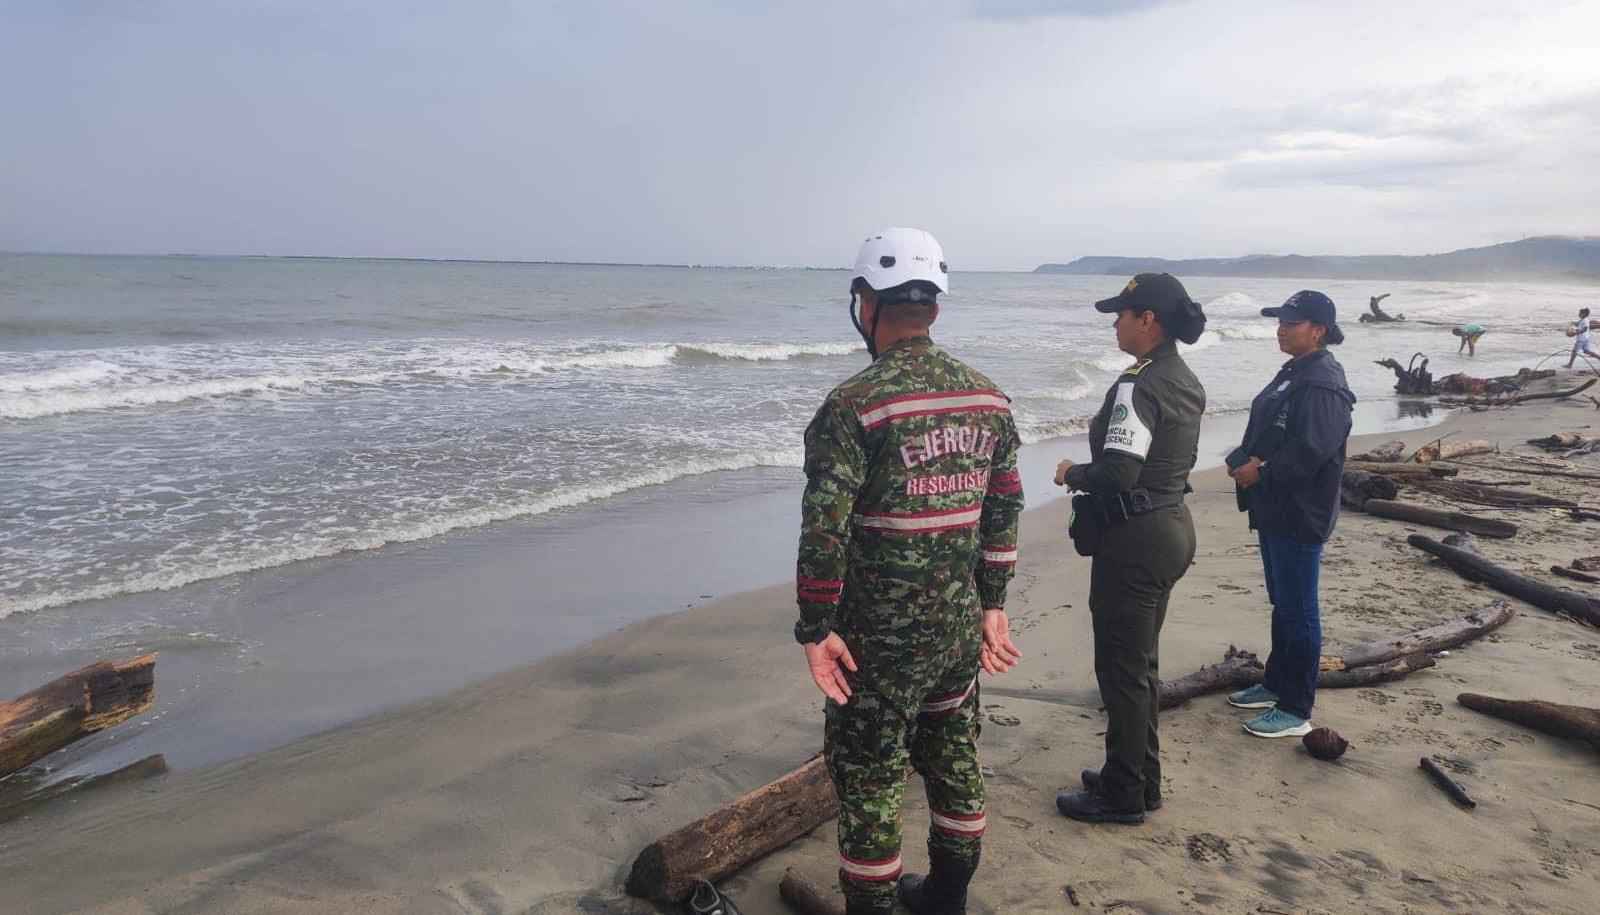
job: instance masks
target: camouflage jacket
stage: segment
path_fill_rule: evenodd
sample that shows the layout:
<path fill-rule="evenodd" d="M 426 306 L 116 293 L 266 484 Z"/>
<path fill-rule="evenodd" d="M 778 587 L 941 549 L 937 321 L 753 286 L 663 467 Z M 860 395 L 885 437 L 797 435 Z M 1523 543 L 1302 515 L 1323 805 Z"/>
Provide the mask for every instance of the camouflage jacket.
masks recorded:
<path fill-rule="evenodd" d="M 811 644 L 844 625 L 859 630 L 946 620 L 984 608 L 1001 608 L 1016 560 L 1018 519 L 1024 502 L 1016 458 L 1020 443 L 1006 398 L 990 381 L 944 352 L 924 335 L 891 345 L 871 366 L 832 391 L 805 432 L 805 488 L 797 573 L 798 641 Z"/>

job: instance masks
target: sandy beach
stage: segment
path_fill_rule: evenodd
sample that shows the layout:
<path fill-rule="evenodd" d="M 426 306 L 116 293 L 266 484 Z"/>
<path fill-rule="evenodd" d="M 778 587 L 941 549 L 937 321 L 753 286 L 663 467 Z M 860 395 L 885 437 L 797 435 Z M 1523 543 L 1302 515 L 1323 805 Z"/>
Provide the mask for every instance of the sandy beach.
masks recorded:
<path fill-rule="evenodd" d="M 789 635 L 793 597 L 787 585 L 737 595 L 646 622 L 487 681 L 230 763 L 97 790 L 0 826 L 0 911 L 33 912 L 646 912 L 619 889 L 634 854 L 650 840 L 799 765 L 820 743 L 820 701 Z M 991 800 L 983 866 L 971 892 L 975 911 L 1069 911 L 1068 883 L 1089 912 L 1589 911 L 1600 885 L 1600 782 L 1591 750 L 1476 714 L 1454 703 L 1459 691 L 1596 706 L 1600 633 L 1518 602 L 1519 616 L 1492 636 L 1452 652 L 1435 667 L 1375 688 L 1320 692 L 1315 721 L 1343 732 L 1353 746 L 1337 765 L 1312 761 L 1297 742 L 1252 739 L 1220 696 L 1204 697 L 1163 715 L 1167 805 L 1140 827 L 1080 826 L 1057 815 L 1053 795 L 1099 758 L 1103 725 L 1089 659 L 1088 562 L 1073 555 L 1063 533 L 1066 504 L 1057 499 L 1025 515 L 1021 564 L 1008 607 L 1025 657 L 1019 670 L 981 684 L 986 720 L 981 743 Z M 1346 512 L 1324 558 L 1324 652 L 1478 609 L 1494 597 L 1404 544 L 1411 526 Z M 1163 674 L 1172 678 L 1219 659 L 1229 645 L 1265 652 L 1268 613 L 1256 551 L 1225 476 L 1213 469 L 1194 477 L 1199 556 L 1178 590 L 1162 639 Z M 1390 437 L 1417 446 L 1440 435 L 1498 440 L 1506 450 L 1548 432 L 1600 428 L 1593 405 L 1576 401 L 1456 415 L 1435 429 L 1354 440 L 1353 452 Z M 1590 529 L 1543 510 L 1483 511 L 1524 525 L 1516 539 L 1481 543 L 1488 557 L 1545 580 L 1548 565 L 1595 553 Z M 775 889 L 786 867 L 830 885 L 836 864 L 831 822 L 722 884 L 748 915 L 785 911 Z M 1416 769 L 1419 756 L 1442 757 L 1479 801 L 1477 811 L 1460 811 Z M 922 867 L 926 809 L 914 784 L 907 810 L 907 869 Z M 1531 480 L 1534 489 L 1586 500 L 1574 481 L 1472 470 L 1474 478 Z"/>

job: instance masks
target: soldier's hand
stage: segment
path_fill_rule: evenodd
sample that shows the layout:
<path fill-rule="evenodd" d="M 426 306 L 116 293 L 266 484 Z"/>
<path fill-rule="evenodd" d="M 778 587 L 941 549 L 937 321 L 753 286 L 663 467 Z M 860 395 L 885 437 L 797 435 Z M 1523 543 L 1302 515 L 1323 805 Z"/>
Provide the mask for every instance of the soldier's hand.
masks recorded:
<path fill-rule="evenodd" d="M 998 675 L 1011 669 L 1020 661 L 1021 653 L 1010 637 L 1008 617 L 1003 609 L 991 609 L 983 611 L 983 646 L 980 653 L 980 666 L 991 675 Z"/>
<path fill-rule="evenodd" d="M 837 633 L 831 633 L 819 643 L 803 645 L 810 671 L 818 687 L 827 698 L 840 705 L 848 704 L 851 690 L 843 670 L 856 671 L 857 666 L 846 644 Z"/>
<path fill-rule="evenodd" d="M 1066 476 L 1069 470 L 1074 466 L 1075 462 L 1069 459 L 1060 462 L 1057 467 L 1054 477 L 1055 485 L 1062 486 L 1066 485 Z"/>

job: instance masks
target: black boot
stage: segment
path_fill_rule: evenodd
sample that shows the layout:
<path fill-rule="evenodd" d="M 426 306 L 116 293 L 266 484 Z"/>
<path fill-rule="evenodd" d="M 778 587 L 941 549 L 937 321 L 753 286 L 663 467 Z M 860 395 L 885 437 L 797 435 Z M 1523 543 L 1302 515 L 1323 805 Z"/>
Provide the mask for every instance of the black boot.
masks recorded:
<path fill-rule="evenodd" d="M 1111 806 L 1107 799 L 1099 791 L 1065 792 L 1058 794 L 1056 802 L 1059 811 L 1066 817 L 1083 822 L 1100 823 L 1138 824 L 1144 822 L 1146 813 L 1141 809 L 1130 811 L 1120 810 Z"/>
<path fill-rule="evenodd" d="M 911 911 L 920 915 L 965 915 L 967 888 L 978 866 L 978 854 L 969 861 L 958 858 L 941 849 L 930 848 L 930 871 L 926 878 L 912 874 L 902 875 L 899 888 L 900 898 Z"/>
<path fill-rule="evenodd" d="M 1152 787 L 1147 782 L 1146 786 L 1144 807 L 1147 812 L 1152 812 L 1161 808 L 1163 804 L 1159 786 Z M 1101 781 L 1100 769 L 1085 769 L 1080 773 L 1083 786 L 1087 791 L 1098 792 Z"/>

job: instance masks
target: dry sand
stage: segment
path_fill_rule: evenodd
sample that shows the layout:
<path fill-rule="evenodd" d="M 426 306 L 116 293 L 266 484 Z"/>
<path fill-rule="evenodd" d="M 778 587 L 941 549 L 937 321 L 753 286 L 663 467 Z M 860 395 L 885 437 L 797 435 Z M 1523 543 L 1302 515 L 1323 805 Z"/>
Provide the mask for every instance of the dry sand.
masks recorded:
<path fill-rule="evenodd" d="M 651 839 L 793 768 L 820 744 L 820 699 L 790 638 L 792 590 L 776 586 L 632 626 L 603 640 L 452 693 L 230 764 L 97 791 L 0 826 L 0 912 L 170 912 L 650 912 L 619 893 L 631 857 Z M 1314 718 L 1343 732 L 1353 747 L 1337 765 L 1311 761 L 1297 741 L 1252 739 L 1220 695 L 1202 698 L 1163 716 L 1166 806 L 1140 827 L 1079 825 L 1057 815 L 1053 796 L 1100 759 L 1104 722 L 1091 676 L 1086 561 L 1073 555 L 1062 531 L 1066 505 L 1059 500 L 1025 515 L 1021 564 L 1009 606 L 1025 659 L 1019 671 L 983 682 L 983 756 L 991 796 L 983 865 L 972 891 L 973 911 L 1073 912 L 1063 888 L 1071 883 L 1087 912 L 1594 912 L 1600 893 L 1600 758 L 1588 749 L 1479 715 L 1454 704 L 1459 691 L 1600 706 L 1600 633 L 1527 606 L 1498 634 L 1453 652 L 1436 667 L 1374 689 L 1322 691 Z M 1325 554 L 1322 592 L 1326 650 L 1465 613 L 1493 599 L 1403 543 L 1412 526 L 1347 513 Z M 1213 470 L 1195 477 L 1200 554 L 1175 597 L 1162 640 L 1163 670 L 1171 678 L 1217 660 L 1230 643 L 1265 653 L 1269 618 L 1256 551 L 1225 477 Z M 1481 542 L 1487 555 L 1545 580 L 1548 565 L 1596 553 L 1599 529 L 1544 511 L 1484 511 L 1524 525 L 1516 540 Z M 1552 431 L 1600 429 L 1600 415 L 1586 400 L 1456 416 L 1440 428 L 1394 436 L 1416 445 L 1444 433 L 1514 444 Z M 786 866 L 831 884 L 836 863 L 831 823 L 722 884 L 748 915 L 783 912 L 775 887 Z M 1416 769 L 1419 757 L 1443 758 L 1481 803 L 1475 812 L 1460 811 Z M 1472 477 L 1534 480 L 1534 488 L 1596 502 L 1595 483 L 1470 470 Z M 914 785 L 907 813 L 907 868 L 921 869 L 926 810 Z"/>

